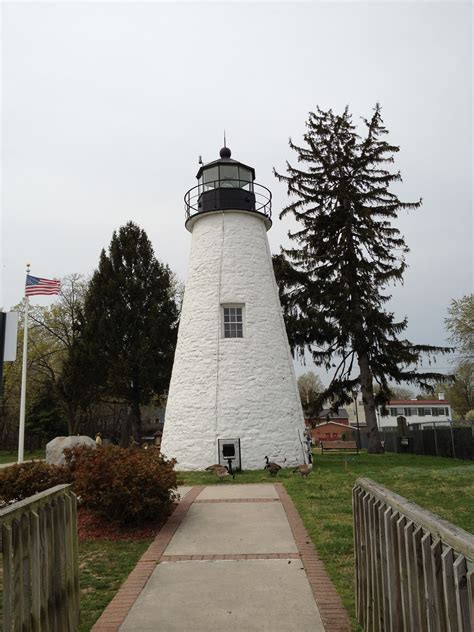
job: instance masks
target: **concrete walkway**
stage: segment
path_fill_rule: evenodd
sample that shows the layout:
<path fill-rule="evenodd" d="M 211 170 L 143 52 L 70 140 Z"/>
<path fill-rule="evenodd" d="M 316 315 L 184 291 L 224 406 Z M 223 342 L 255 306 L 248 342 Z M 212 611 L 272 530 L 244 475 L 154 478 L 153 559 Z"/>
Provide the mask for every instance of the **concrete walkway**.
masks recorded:
<path fill-rule="evenodd" d="M 338 596 L 328 578 L 289 496 L 281 485 L 232 485 L 224 483 L 207 487 L 181 488 L 181 503 L 94 627 L 93 632 L 117 631 L 124 632 L 250 632 L 254 631 L 299 632 L 307 630 L 314 632 L 341 632 L 350 630 L 348 619 Z"/>

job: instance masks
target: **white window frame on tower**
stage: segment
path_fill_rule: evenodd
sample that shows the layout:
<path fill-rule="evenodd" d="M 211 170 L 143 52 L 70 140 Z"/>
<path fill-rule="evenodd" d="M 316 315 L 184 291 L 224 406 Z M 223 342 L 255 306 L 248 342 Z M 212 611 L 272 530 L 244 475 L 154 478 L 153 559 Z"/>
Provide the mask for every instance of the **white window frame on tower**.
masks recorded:
<path fill-rule="evenodd" d="M 221 337 L 227 340 L 233 340 L 245 338 L 245 305 L 241 303 L 226 303 L 221 305 Z M 239 315 L 230 313 L 229 317 L 226 321 L 226 310 L 240 310 L 240 314 L 241 320 L 238 320 Z M 240 328 L 241 335 L 237 335 Z M 225 326 L 229 324 L 229 328 Z M 234 332 L 236 335 L 232 335 Z"/>

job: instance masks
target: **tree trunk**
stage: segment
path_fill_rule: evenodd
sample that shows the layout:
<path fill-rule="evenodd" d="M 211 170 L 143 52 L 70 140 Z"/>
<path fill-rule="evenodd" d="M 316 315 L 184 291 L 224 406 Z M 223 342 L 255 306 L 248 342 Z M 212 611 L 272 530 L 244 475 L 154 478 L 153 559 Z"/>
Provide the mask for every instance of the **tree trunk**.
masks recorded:
<path fill-rule="evenodd" d="M 139 401 L 138 397 L 134 397 L 132 402 L 131 411 L 133 435 L 134 440 L 139 446 L 141 443 L 141 413 L 140 408 Z"/>
<path fill-rule="evenodd" d="M 77 433 L 77 428 L 78 424 L 75 406 L 71 402 L 67 402 L 67 418 L 68 430 L 69 436 L 75 436 Z"/>
<path fill-rule="evenodd" d="M 373 387 L 372 374 L 370 368 L 368 356 L 364 351 L 358 354 L 358 362 L 360 370 L 360 381 L 365 414 L 368 440 L 368 453 L 375 454 L 381 454 L 383 450 L 377 425 L 376 410 L 373 391 Z"/>
<path fill-rule="evenodd" d="M 132 424 L 132 415 L 131 411 L 125 414 L 122 424 L 121 429 L 121 433 L 120 446 L 125 448 L 129 446 L 131 442 Z"/>

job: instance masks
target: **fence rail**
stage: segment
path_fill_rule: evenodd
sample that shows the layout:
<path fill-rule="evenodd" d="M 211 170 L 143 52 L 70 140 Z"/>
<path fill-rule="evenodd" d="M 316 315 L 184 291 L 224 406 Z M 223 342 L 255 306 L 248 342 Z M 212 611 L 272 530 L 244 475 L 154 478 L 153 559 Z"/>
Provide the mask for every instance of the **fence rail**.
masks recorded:
<path fill-rule="evenodd" d="M 442 519 L 369 479 L 358 479 L 353 490 L 353 508 L 355 565 L 356 605 L 357 619 L 366 632 L 472 632 L 474 628 L 474 536 Z"/>
<path fill-rule="evenodd" d="M 0 510 L 0 548 L 3 558 L 3 632 L 14 632 L 28 630 L 35 632 L 76 632 L 79 624 L 79 587 L 76 498 L 69 485 L 59 485 Z"/>

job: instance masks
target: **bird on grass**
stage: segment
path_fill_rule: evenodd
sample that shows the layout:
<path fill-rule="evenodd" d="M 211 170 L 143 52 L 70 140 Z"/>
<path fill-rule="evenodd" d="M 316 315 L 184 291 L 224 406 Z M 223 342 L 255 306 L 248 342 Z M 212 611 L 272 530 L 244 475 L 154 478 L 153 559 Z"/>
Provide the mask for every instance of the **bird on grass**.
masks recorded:
<path fill-rule="evenodd" d="M 276 476 L 277 475 L 279 470 L 282 469 L 280 465 L 274 462 L 270 462 L 267 455 L 266 457 L 265 455 L 266 464 L 264 468 L 265 470 L 269 471 L 272 476 Z M 285 460 L 286 462 L 286 457 Z"/>
<path fill-rule="evenodd" d="M 213 473 L 218 477 L 222 479 L 223 478 L 230 475 L 228 468 L 226 466 L 219 464 L 213 464 L 213 465 L 207 467 L 205 470 Z M 235 479 L 235 475 L 236 474 L 232 473 L 232 478 Z"/>
<path fill-rule="evenodd" d="M 308 463 L 310 464 L 306 464 L 300 465 L 293 469 L 294 474 L 295 473 L 299 473 L 302 477 L 306 477 L 312 472 L 313 468 L 313 463 Z"/>

